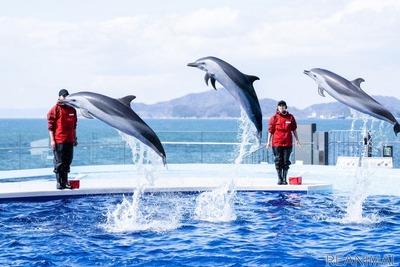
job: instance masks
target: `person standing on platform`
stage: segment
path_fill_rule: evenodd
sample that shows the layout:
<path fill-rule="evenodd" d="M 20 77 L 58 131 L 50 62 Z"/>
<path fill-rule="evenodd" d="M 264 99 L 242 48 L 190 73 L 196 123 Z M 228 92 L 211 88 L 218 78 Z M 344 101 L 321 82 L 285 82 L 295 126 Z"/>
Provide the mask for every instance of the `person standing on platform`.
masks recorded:
<path fill-rule="evenodd" d="M 273 154 L 275 158 L 274 160 L 276 169 L 278 174 L 278 185 L 287 185 L 287 175 L 290 164 L 290 156 L 292 152 L 293 144 L 293 140 L 292 133 L 294 136 L 296 141 L 296 145 L 300 146 L 300 142 L 297 133 L 297 124 L 294 116 L 287 111 L 287 106 L 285 101 L 282 100 L 278 102 L 277 107 L 276 113 L 270 118 L 268 128 L 269 135 L 267 145 L 266 144 L 267 149 L 272 145 Z"/>
<path fill-rule="evenodd" d="M 50 144 L 53 150 L 54 156 L 54 171 L 56 175 L 56 180 L 57 182 L 56 189 L 72 189 L 68 181 L 68 175 L 73 158 L 73 148 L 78 144 L 76 135 L 77 115 L 75 108 L 69 106 L 61 103 L 58 103 L 51 108 L 47 115 L 49 135 L 50 137 Z M 59 92 L 59 96 L 58 100 L 62 100 L 69 95 L 68 91 L 62 88 Z"/>

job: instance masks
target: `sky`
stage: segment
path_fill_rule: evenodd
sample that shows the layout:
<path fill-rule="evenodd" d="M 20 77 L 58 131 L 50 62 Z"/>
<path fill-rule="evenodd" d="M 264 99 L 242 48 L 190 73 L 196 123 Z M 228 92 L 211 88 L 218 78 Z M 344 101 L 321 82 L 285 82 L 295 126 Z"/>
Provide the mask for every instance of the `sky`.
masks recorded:
<path fill-rule="evenodd" d="M 244 73 L 257 76 L 261 79 L 253 83 L 259 99 L 268 98 L 286 101 L 289 107 L 305 108 L 313 104 L 337 101 L 328 95 L 321 97 L 318 93 L 316 83 L 304 74 L 303 70 L 318 68 L 328 69 L 351 81 L 360 77 L 366 81 L 360 85 L 367 94 L 400 97 L 397 79 L 400 73 L 400 0 L 248 0 L 244 1 L 222 0 L 185 1 L 181 0 L 148 0 L 144 1 L 124 0 L 0 0 L 0 109 L 50 108 L 56 102 L 59 90 L 66 87 L 71 93 L 81 91 L 91 91 L 117 98 L 127 95 L 136 95 L 135 101 L 148 104 L 166 101 L 192 93 L 204 92 L 213 88 L 204 83 L 205 72 L 186 65 L 202 57 L 213 56 L 223 59 Z"/>

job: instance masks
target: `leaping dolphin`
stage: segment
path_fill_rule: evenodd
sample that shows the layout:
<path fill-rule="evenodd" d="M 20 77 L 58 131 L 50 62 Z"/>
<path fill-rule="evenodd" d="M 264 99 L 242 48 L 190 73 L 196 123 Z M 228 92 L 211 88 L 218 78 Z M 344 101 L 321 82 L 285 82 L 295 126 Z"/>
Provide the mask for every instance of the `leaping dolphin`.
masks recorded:
<path fill-rule="evenodd" d="M 68 95 L 64 100 L 58 100 L 60 102 L 79 109 L 84 117 L 92 119 L 94 117 L 98 119 L 128 135 L 133 136 L 146 145 L 151 148 L 162 158 L 164 165 L 166 164 L 166 155 L 163 147 L 158 137 L 152 129 L 131 109 L 130 102 L 137 97 L 129 95 L 120 99 L 111 98 L 107 96 L 92 92 L 79 92 Z"/>
<path fill-rule="evenodd" d="M 361 82 L 365 82 L 361 77 L 353 81 L 349 81 L 342 77 L 328 70 L 318 68 L 314 68 L 309 71 L 305 70 L 304 73 L 317 82 L 318 86 L 318 91 L 320 95 L 325 97 L 324 92 L 325 90 L 330 95 L 339 101 L 348 106 L 363 113 L 370 115 L 374 117 L 388 122 L 394 125 L 394 131 L 396 135 L 400 132 L 400 125 L 390 111 L 362 90 L 360 86 Z"/>
<path fill-rule="evenodd" d="M 244 74 L 228 63 L 218 58 L 209 56 L 199 59 L 193 63 L 186 64 L 191 67 L 196 67 L 202 70 L 206 71 L 205 80 L 207 86 L 209 80 L 216 91 L 215 81 L 217 81 L 227 89 L 228 91 L 239 103 L 249 118 L 255 126 L 257 131 L 257 137 L 259 144 L 261 143 L 262 131 L 262 114 L 258 98 L 253 86 L 253 82 L 260 79 L 258 77 Z"/>

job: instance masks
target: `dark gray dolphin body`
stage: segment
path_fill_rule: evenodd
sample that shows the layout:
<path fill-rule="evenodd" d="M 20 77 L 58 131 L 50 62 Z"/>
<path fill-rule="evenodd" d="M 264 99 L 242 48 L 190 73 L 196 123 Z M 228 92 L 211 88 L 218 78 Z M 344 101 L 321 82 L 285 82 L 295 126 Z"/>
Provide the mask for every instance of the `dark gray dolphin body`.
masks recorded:
<path fill-rule="evenodd" d="M 94 117 L 117 129 L 126 134 L 134 137 L 152 149 L 162 158 L 164 165 L 166 164 L 166 157 L 164 149 L 158 137 L 155 133 L 131 108 L 130 103 L 136 97 L 131 95 L 120 99 L 116 99 L 96 93 L 90 92 L 80 92 L 71 94 L 64 99 L 59 101 L 60 102 L 74 107 L 80 109 L 82 114 L 84 117 L 93 119 Z"/>
<path fill-rule="evenodd" d="M 318 68 L 314 68 L 309 71 L 305 70 L 304 73 L 317 82 L 319 94 L 324 97 L 324 90 L 333 97 L 344 104 L 356 110 L 374 117 L 388 122 L 394 125 L 394 131 L 396 135 L 400 132 L 400 126 L 399 124 L 391 112 L 370 96 L 363 91 L 360 87 L 361 82 L 365 82 L 361 77 L 353 81 L 349 81 L 342 77 L 330 71 Z"/>
<path fill-rule="evenodd" d="M 259 143 L 261 143 L 262 131 L 262 114 L 258 98 L 254 89 L 253 84 L 254 81 L 260 79 L 258 77 L 244 74 L 228 63 L 216 57 L 206 57 L 198 59 L 195 63 L 189 63 L 188 66 L 192 67 L 196 67 L 202 70 L 206 71 L 205 80 L 207 86 L 210 79 L 212 85 L 216 90 L 215 81 L 217 81 L 227 89 L 228 91 L 239 103 L 257 129 L 257 136 Z"/>

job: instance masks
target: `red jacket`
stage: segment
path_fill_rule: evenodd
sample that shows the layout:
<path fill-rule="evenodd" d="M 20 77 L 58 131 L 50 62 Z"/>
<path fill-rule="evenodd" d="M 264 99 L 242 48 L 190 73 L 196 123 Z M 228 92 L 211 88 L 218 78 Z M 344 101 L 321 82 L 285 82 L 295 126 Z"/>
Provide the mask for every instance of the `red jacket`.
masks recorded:
<path fill-rule="evenodd" d="M 292 131 L 297 130 L 297 124 L 295 119 L 293 115 L 288 112 L 284 115 L 277 111 L 276 114 L 271 117 L 269 121 L 268 132 L 273 135 L 272 140 L 272 146 L 287 146 L 285 147 L 293 146 L 293 142 Z"/>
<path fill-rule="evenodd" d="M 75 131 L 77 123 L 77 116 L 75 108 L 62 104 L 57 104 L 51 108 L 47 115 L 48 125 L 48 130 L 54 132 L 55 143 L 74 142 L 75 138 Z"/>

